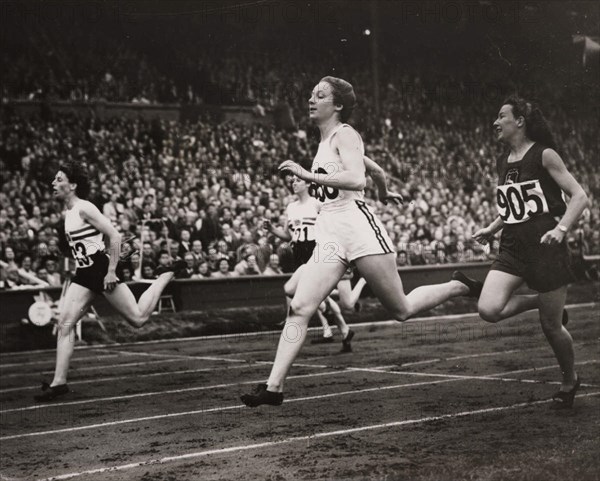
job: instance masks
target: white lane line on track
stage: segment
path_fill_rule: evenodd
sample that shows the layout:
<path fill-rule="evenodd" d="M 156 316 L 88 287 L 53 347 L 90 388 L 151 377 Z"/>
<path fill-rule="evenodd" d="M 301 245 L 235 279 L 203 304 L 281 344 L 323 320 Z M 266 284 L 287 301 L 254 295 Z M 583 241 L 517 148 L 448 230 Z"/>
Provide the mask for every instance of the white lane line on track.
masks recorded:
<path fill-rule="evenodd" d="M 136 362 L 130 363 L 122 363 L 103 365 L 86 366 L 73 368 L 73 372 L 88 371 L 92 370 L 144 366 L 163 363 L 179 362 L 192 360 L 197 361 L 209 361 L 228 362 L 240 364 L 244 363 L 249 364 L 272 364 L 272 361 L 249 361 L 244 359 L 230 358 L 221 358 L 201 356 L 182 355 L 153 353 L 138 353 L 121 351 L 119 355 L 139 355 L 142 357 L 153 357 L 168 358 L 157 360 Z M 52 374 L 55 370 L 32 373 L 19 373 L 5 374 L 1 376 L 2 379 L 15 377 L 34 376 L 39 376 L 45 374 Z M 0 389 L 0 393 L 13 391 L 21 389 L 25 390 L 30 389 L 37 389 L 37 387 L 25 387 L 21 388 L 16 388 Z M 314 367 L 308 365 L 294 364 L 300 367 Z M 131 377 L 140 377 L 138 374 Z M 115 378 L 109 378 L 110 381 Z M 214 368 L 216 370 L 222 368 Z"/>
<path fill-rule="evenodd" d="M 154 353 L 133 351 L 115 350 L 111 352 L 115 352 L 124 355 L 132 356 L 168 358 L 174 358 L 187 360 L 191 359 L 195 360 L 216 361 L 222 362 L 241 363 L 247 362 L 246 360 L 235 358 L 218 357 L 210 356 L 201 356 L 180 354 L 166 353 Z"/>
<path fill-rule="evenodd" d="M 410 362 L 402 362 L 404 363 L 394 365 L 394 367 L 410 367 L 422 365 L 431 364 L 447 361 L 451 361 L 495 356 L 519 353 L 527 352 L 537 350 L 548 350 L 547 345 L 543 345 L 539 346 L 520 349 L 514 349 L 502 351 L 496 351 L 464 355 L 448 357 L 442 357 Z M 596 340 L 577 343 L 574 343 L 574 347 L 578 348 L 590 346 L 598 346 L 598 341 Z M 384 353 L 397 351 L 401 348 L 378 350 L 377 353 Z M 312 360 L 318 360 L 330 357 L 330 356 L 318 356 L 309 358 Z"/>
<path fill-rule="evenodd" d="M 175 375 L 208 372 L 213 372 L 221 370 L 244 369 L 252 366 L 248 365 L 238 365 L 236 366 L 229 366 L 221 368 L 206 368 L 159 372 L 133 375 L 119 376 L 100 378 L 95 378 L 68 382 L 69 386 L 84 384 L 96 383 L 123 380 L 135 378 L 136 379 Z M 0 390 L 0 393 L 4 393 L 39 389 L 39 386 L 29 386 L 23 387 L 8 388 Z"/>
<path fill-rule="evenodd" d="M 400 364 L 401 367 L 416 366 L 434 363 L 443 361 L 443 358 L 434 358 L 434 359 L 412 362 L 404 363 Z"/>
<path fill-rule="evenodd" d="M 99 378 L 86 379 L 77 381 L 69 381 L 69 386 L 84 384 L 96 383 L 130 379 L 137 379 L 184 374 L 211 372 L 236 369 L 244 369 L 251 368 L 255 366 L 272 365 L 273 361 L 253 361 L 242 365 L 219 367 L 204 368 L 157 372 L 149 373 L 137 374 Z M 0 395 L 5 393 L 40 389 L 39 386 L 25 386 L 23 387 L 17 387 L 0 389 Z M 321 369 L 330 368 L 335 366 L 299 363 L 293 365 L 296 367 L 301 367 Z M 144 366 L 148 364 L 180 361 L 179 358 L 174 360 L 154 361 L 150 361 L 143 363 L 136 363 L 134 364 Z M 117 365 L 117 367 L 122 367 L 122 365 Z"/>
<path fill-rule="evenodd" d="M 281 331 L 266 331 L 243 333 L 202 336 L 191 337 L 172 339 L 165 339 L 146 341 L 139 341 L 126 343 L 98 344 L 91 346 L 76 346 L 74 350 L 91 350 L 96 349 L 100 350 L 114 347 L 118 347 L 172 343 L 179 343 L 188 341 L 213 340 L 234 338 L 256 337 L 278 335 L 282 332 Z M 480 317 L 475 313 L 444 315 L 416 318 L 400 323 L 394 320 L 389 320 L 370 322 L 357 323 L 350 325 L 357 327 L 365 327 L 395 325 L 410 323 L 460 319 L 476 319 Z M 54 353 L 56 349 L 33 350 L 35 351 L 3 353 L 0 357 L 0 359 L 35 353 Z M 580 303 L 566 305 L 565 308 L 570 309 L 575 309 L 595 307 L 600 303 L 592 302 Z M 323 329 L 320 327 L 309 328 L 309 332 Z"/>
<path fill-rule="evenodd" d="M 367 372 L 371 373 L 401 375 L 420 377 L 435 377 L 447 379 L 466 380 L 494 380 L 510 382 L 525 382 L 545 384 L 553 384 L 548 382 L 531 380 L 524 380 L 513 378 L 498 378 L 496 374 L 488 375 L 460 375 L 411 372 L 412 371 L 387 370 L 397 366 L 382 366 L 370 368 L 350 367 L 322 373 L 314 373 L 287 377 L 290 379 L 298 379 L 356 372 Z M 59 403 L 42 404 L 18 408 L 12 408 L 0 410 L 0 414 L 38 410 L 50 408 L 94 403 L 107 401 L 126 400 L 134 398 L 181 393 L 220 388 L 225 388 L 248 384 L 258 384 L 261 380 L 234 383 L 213 385 L 152 392 L 139 393 L 120 396 L 114 396 Z M 504 372 L 503 375 L 535 371 L 541 371 L 555 368 L 557 366 L 543 366 L 536 368 Z M 599 363 L 600 360 L 589 360 L 576 363 L 577 366 Z M 303 365 L 309 367 L 317 369 L 325 369 L 332 366 L 318 365 Z M 595 387 L 591 384 L 584 384 L 585 387 Z M 242 368 L 248 366 L 235 366 L 235 368 Z M 156 373 L 160 374 L 174 374 L 172 373 Z M 94 382 L 90 380 L 85 382 Z"/>
<path fill-rule="evenodd" d="M 117 425 L 161 419 L 225 411 L 236 409 L 245 408 L 244 404 L 174 413 L 163 414 L 108 422 L 54 430 L 18 434 L 0 437 L 0 441 L 52 434 L 79 431 Z M 500 381 L 497 377 L 511 374 L 516 371 L 507 371 L 480 378 L 474 378 L 463 377 L 413 383 L 384 386 L 310 396 L 290 399 L 286 403 L 298 402 L 336 397 L 347 395 L 406 388 L 469 380 Z M 305 378 L 329 375 L 335 375 L 341 373 L 356 372 L 351 370 L 326 372 L 296 376 L 296 378 Z M 251 382 L 237 383 L 206 387 L 198 387 L 197 390 L 219 387 L 231 387 L 246 384 L 256 383 L 256 380 Z M 41 405 L 45 407 L 57 407 L 81 402 L 75 401 L 71 403 Z M 539 368 L 534 368 L 524 371 L 534 371 L 553 368 L 556 366 L 546 366 Z M 26 408 L 17 408 L 11 411 L 28 410 L 42 407 L 33 406 Z M 395 371 L 394 374 L 404 374 Z"/>
<path fill-rule="evenodd" d="M 452 420 L 476 415 L 480 415 L 536 406 L 548 403 L 552 400 L 539 400 L 537 401 L 479 409 L 406 420 L 369 425 L 346 429 L 325 432 L 315 433 L 309 435 L 286 438 L 281 440 L 245 445 L 241 445 L 164 457 L 140 462 L 111 466 L 64 474 L 37 480 L 41 481 L 59 481 L 87 475 L 101 474 L 107 472 L 124 471 L 129 469 L 198 458 L 215 455 L 241 452 L 287 444 L 300 441 L 312 441 L 329 437 L 341 436 L 375 430 L 393 428 L 423 424 L 435 421 Z M 586 398 L 600 395 L 600 391 L 576 396 L 580 398 Z"/>
<path fill-rule="evenodd" d="M 515 378 L 510 378 L 504 377 L 507 374 L 517 374 L 525 372 L 549 370 L 558 366 L 543 366 L 536 368 L 530 369 L 509 371 L 502 374 L 503 377 L 498 377 L 500 374 L 484 375 L 459 375 L 435 373 L 428 373 L 405 371 L 391 371 L 380 368 L 354 368 L 355 371 L 361 371 L 375 373 L 380 373 L 404 375 L 419 377 L 434 377 L 450 379 L 479 380 L 495 380 L 507 382 L 517 382 L 543 384 L 563 384 L 560 382 L 554 382 Z M 600 363 L 600 360 L 590 360 L 574 363 L 578 366 Z M 585 387 L 597 387 L 595 384 L 580 384 Z"/>
<path fill-rule="evenodd" d="M 178 362 L 185 361 L 179 358 L 174 359 L 165 359 L 149 361 L 103 365 L 76 367 L 72 368 L 72 374 L 75 374 L 81 371 L 88 371 L 102 369 L 111 369 L 127 367 L 133 367 Z M 34 373 L 17 373 L 2 375 L 1 379 L 16 377 L 29 377 L 38 376 L 46 374 L 53 374 L 55 370 L 51 370 L 47 371 L 43 371 Z M 0 393 L 6 391 L 0 389 Z M 22 388 L 26 390 L 30 388 Z"/>
<path fill-rule="evenodd" d="M 273 364 L 269 361 L 250 361 L 242 359 L 224 358 L 217 358 L 201 356 L 194 356 L 170 354 L 152 353 L 138 353 L 142 357 L 160 357 L 165 359 L 127 363 L 123 363 L 87 366 L 73 368 L 72 371 L 76 373 L 82 371 L 87 371 L 101 369 L 108 369 L 128 367 L 144 366 L 165 363 L 189 361 L 211 361 L 228 362 L 242 364 L 242 363 L 267 364 Z M 49 371 L 44 371 L 36 373 L 21 373 L 5 374 L 1 376 L 2 379 L 14 377 L 33 376 L 39 376 L 45 374 L 53 374 L 54 370 Z M 136 355 L 137 353 L 122 352 L 116 356 L 127 355 Z M 8 392 L 1 389 L 0 392 Z M 139 377 L 137 374 L 132 377 Z M 13 387 L 8 390 L 15 390 Z M 25 389 L 32 389 L 30 388 L 22 388 Z"/>
<path fill-rule="evenodd" d="M 531 348 L 507 350 L 466 355 L 456 356 L 448 358 L 438 358 L 421 361 L 384 366 L 379 369 L 402 368 L 453 360 L 477 358 L 519 353 L 543 349 L 547 349 L 547 346 L 539 346 Z M 115 376 L 82 380 L 69 382 L 72 385 L 106 382 L 129 379 L 133 378 L 137 379 L 176 374 L 184 374 L 217 371 L 229 368 L 214 367 L 216 368 L 207 368 L 173 371 L 168 371 L 156 373 L 140 373 L 123 376 Z M 188 359 L 175 358 L 175 359 L 156 360 L 133 363 L 89 366 L 73 369 L 74 372 L 101 369 L 109 369 L 127 367 L 144 366 L 148 365 L 183 361 Z M 21 377 L 28 376 L 33 377 L 53 373 L 52 370 L 39 373 L 18 373 L 3 375 L 2 379 L 14 377 Z M 39 389 L 39 386 L 25 386 L 0 389 L 0 394 L 5 393 Z M 254 365 L 272 365 L 272 361 L 257 361 L 239 360 L 239 363 L 246 361 L 247 365 L 234 367 L 235 369 L 252 367 Z M 328 368 L 333 366 L 326 365 L 320 366 L 311 364 L 299 363 L 294 365 L 298 367 L 319 368 Z M 332 357 L 330 356 L 307 357 L 307 361 L 319 360 Z M 594 344 L 589 342 L 573 344 L 577 348 Z"/>
<path fill-rule="evenodd" d="M 11 367 L 16 367 L 45 364 L 49 364 L 53 365 L 55 363 L 55 359 L 51 358 L 53 359 L 34 361 L 21 362 L 17 363 L 3 364 L 0 365 L 0 369 Z M 78 357 L 74 357 L 71 361 L 103 360 L 109 358 L 122 357 L 118 354 L 101 354 L 103 355 L 86 356 Z"/>
<path fill-rule="evenodd" d="M 543 349 L 547 349 L 547 346 L 538 346 L 534 347 L 525 349 L 516 349 L 501 351 L 481 353 L 457 356 L 443 358 L 436 358 L 414 362 L 402 363 L 400 367 L 416 366 L 441 362 L 476 358 L 497 356 L 498 355 L 502 355 L 520 353 L 526 351 L 538 350 Z"/>
<path fill-rule="evenodd" d="M 123 355 L 133 355 L 161 357 L 171 357 L 165 360 L 156 360 L 133 363 L 86 366 L 72 369 L 75 372 L 102 369 L 108 369 L 140 366 L 189 360 L 206 360 L 206 358 L 202 358 L 195 356 L 185 356 L 173 358 L 173 355 L 158 353 L 140 353 L 133 351 L 119 351 L 121 354 L 109 355 L 105 357 L 120 357 Z M 448 361 L 487 357 L 519 353 L 548 348 L 545 346 L 537 346 L 530 348 L 506 350 L 449 357 L 447 358 L 437 358 L 420 361 L 404 363 L 397 365 L 390 365 L 389 367 L 409 367 Z M 130 376 L 110 377 L 98 379 L 95 382 L 100 382 L 126 379 L 129 377 L 141 378 L 169 374 L 167 373 L 152 373 L 148 374 L 135 374 Z M 38 377 L 45 374 L 51 374 L 55 371 L 47 371 L 32 373 L 22 373 L 2 374 L 1 379 L 17 377 Z M 22 390 L 27 390 L 38 389 L 38 386 L 29 386 L 27 387 L 17 387 L 0 389 L 0 393 L 12 392 Z M 214 360 L 233 362 L 237 363 L 248 362 L 248 360 L 236 358 L 211 358 Z M 305 360 L 311 361 L 331 358 L 331 354 L 327 356 L 320 356 L 310 357 Z M 577 348 L 597 343 L 595 342 L 584 342 L 573 345 Z M 250 361 L 250 364 L 273 364 L 269 361 Z M 71 384 L 83 384 L 92 382 L 92 380 L 83 380 L 70 383 Z M 302 367 L 315 367 L 311 365 L 294 364 L 295 366 Z M 202 370 L 192 370 L 189 372 L 202 372 Z M 175 374 L 182 372 L 184 373 L 188 371 L 176 371 Z M 84 358 L 77 360 L 86 360 Z"/>
<path fill-rule="evenodd" d="M 245 381 L 237 383 L 221 384 L 205 386 L 199 386 L 170 390 L 151 392 L 145 392 L 127 395 L 96 398 L 67 402 L 42 404 L 18 408 L 13 408 L 0 410 L 0 414 L 12 412 L 21 412 L 25 411 L 38 410 L 55 407 L 60 407 L 110 401 L 125 400 L 142 397 L 181 393 L 198 391 L 221 388 L 226 388 L 249 384 L 257 384 L 265 381 L 263 380 L 256 380 L 252 381 Z M 340 370 L 292 376 L 289 376 L 288 379 L 297 379 L 329 375 L 333 375 L 341 373 L 352 372 L 353 369 Z M 323 366 L 317 366 L 320 368 Z"/>
<path fill-rule="evenodd" d="M 32 437 L 50 434 L 66 433 L 118 425 L 147 421 L 153 421 L 159 419 L 171 418 L 216 412 L 220 412 L 246 408 L 245 405 L 236 405 L 183 412 L 151 416 L 101 423 L 70 428 L 27 433 L 5 436 L 0 437 L 0 441 Z M 360 390 L 356 390 L 297 398 L 287 400 L 286 403 L 290 403 L 329 398 L 345 395 L 366 393 L 370 392 L 419 386 L 430 385 L 460 381 L 463 379 L 445 379 L 433 381 L 379 387 Z"/>
<path fill-rule="evenodd" d="M 383 370 L 383 368 L 363 368 L 357 367 L 352 369 L 358 371 L 364 371 L 368 372 L 407 375 L 420 376 L 429 376 L 427 377 L 438 376 L 466 379 L 476 379 L 495 378 L 498 376 L 509 374 L 515 374 L 547 370 L 557 368 L 559 367 L 555 365 L 548 365 L 546 366 L 536 367 L 532 368 L 508 371 L 501 373 L 478 376 L 466 375 L 439 374 L 437 373 L 425 373 L 408 371 L 396 370 L 392 371 L 388 370 Z M 600 363 L 600 360 L 593 359 L 591 360 L 576 362 L 575 365 L 577 366 Z"/>
<path fill-rule="evenodd" d="M 266 361 L 242 359 L 238 358 L 224 357 L 204 356 L 186 355 L 177 355 L 165 353 L 142 353 L 141 355 L 149 357 L 163 357 L 172 358 L 174 357 L 180 360 L 199 360 L 210 361 L 225 362 L 237 364 L 247 364 L 270 365 L 274 362 L 270 361 Z M 141 353 L 135 351 L 116 351 L 125 355 L 137 355 Z M 326 366 L 318 366 L 299 363 L 295 363 L 294 366 L 303 367 L 328 367 Z"/>
<path fill-rule="evenodd" d="M 182 360 L 200 360 L 224 362 L 239 364 L 272 364 L 272 361 L 248 360 L 249 359 L 226 357 L 205 356 L 187 355 L 180 355 L 165 353 L 140 353 L 136 351 L 116 351 L 124 355 L 140 355 L 150 357 L 159 357 L 176 358 Z M 300 363 L 294 363 L 294 366 L 304 367 L 302 366 L 313 367 L 317 367 L 312 365 L 304 365 Z M 308 358 L 309 362 L 313 358 Z"/>

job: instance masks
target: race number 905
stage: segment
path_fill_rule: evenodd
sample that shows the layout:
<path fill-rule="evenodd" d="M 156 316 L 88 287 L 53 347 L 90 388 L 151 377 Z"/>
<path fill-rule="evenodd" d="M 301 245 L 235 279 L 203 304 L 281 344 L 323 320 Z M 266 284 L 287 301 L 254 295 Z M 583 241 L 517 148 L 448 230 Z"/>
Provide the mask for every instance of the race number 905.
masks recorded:
<path fill-rule="evenodd" d="M 524 222 L 528 220 L 533 216 L 548 212 L 548 205 L 538 180 L 534 181 L 497 186 L 497 204 L 499 215 L 505 223 L 514 224 Z"/>

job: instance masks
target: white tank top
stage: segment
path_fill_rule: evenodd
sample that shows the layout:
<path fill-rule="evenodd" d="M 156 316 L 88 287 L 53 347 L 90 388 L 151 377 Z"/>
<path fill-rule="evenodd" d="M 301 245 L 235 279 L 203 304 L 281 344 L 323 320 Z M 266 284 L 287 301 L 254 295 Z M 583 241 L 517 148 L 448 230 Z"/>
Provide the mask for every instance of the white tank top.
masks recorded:
<path fill-rule="evenodd" d="M 332 145 L 332 141 L 336 133 L 342 128 L 349 128 L 353 130 L 360 139 L 361 152 L 364 156 L 364 145 L 362 139 L 358 133 L 348 124 L 340 124 L 329 136 L 321 141 L 316 155 L 313 161 L 311 169 L 313 173 L 325 173 L 330 174 L 332 178 L 336 173 L 341 172 L 344 168 L 338 150 Z M 311 183 L 309 190 L 310 195 L 314 197 L 321 202 L 323 211 L 330 211 L 342 209 L 356 200 L 364 200 L 364 191 L 357 191 L 345 190 Z"/>
<path fill-rule="evenodd" d="M 90 256 L 99 251 L 104 251 L 104 247 L 103 234 L 90 224 L 82 219 L 80 215 L 80 210 L 84 203 L 90 203 L 87 201 L 79 198 L 72 208 L 67 210 L 65 214 L 65 233 L 78 268 L 83 268 L 91 266 L 94 263 Z"/>
<path fill-rule="evenodd" d="M 296 243 L 301 242 L 309 242 L 315 240 L 315 223 L 320 207 L 319 202 L 315 199 L 310 197 L 307 202 L 303 204 L 298 201 L 293 202 L 288 205 L 286 211 L 289 230 L 292 232 L 292 242 Z"/>

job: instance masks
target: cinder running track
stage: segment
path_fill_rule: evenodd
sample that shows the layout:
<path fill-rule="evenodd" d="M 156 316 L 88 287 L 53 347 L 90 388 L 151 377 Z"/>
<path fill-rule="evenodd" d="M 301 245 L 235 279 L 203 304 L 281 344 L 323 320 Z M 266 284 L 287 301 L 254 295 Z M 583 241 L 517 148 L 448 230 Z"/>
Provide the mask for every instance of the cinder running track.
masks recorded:
<path fill-rule="evenodd" d="M 600 369 L 598 306 L 593 304 L 571 305 L 569 329 L 575 339 L 577 367 L 584 384 L 571 411 L 550 411 L 548 399 L 559 386 L 560 372 L 533 312 L 496 325 L 486 324 L 472 314 L 414 320 L 404 324 L 392 322 L 367 323 L 353 326 L 356 332 L 352 354 L 339 354 L 340 344 L 314 345 L 307 343 L 286 385 L 286 397 L 282 407 L 245 408 L 238 397 L 268 376 L 279 333 L 266 333 L 94 347 L 75 350 L 69 386 L 75 391 L 54 404 L 36 405 L 32 399 L 41 379 L 52 379 L 54 351 L 6 354 L 0 356 L 1 480 L 182 480 L 437 479 L 599 479 L 598 436 L 600 425 Z"/>

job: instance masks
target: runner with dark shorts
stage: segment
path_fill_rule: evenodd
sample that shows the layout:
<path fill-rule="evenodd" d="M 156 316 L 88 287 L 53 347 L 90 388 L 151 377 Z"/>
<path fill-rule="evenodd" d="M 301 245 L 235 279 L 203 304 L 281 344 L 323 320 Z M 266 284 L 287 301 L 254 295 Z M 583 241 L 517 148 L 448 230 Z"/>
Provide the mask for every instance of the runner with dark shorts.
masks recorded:
<path fill-rule="evenodd" d="M 565 326 L 569 317 L 564 309 L 568 285 L 574 278 L 570 265 L 565 236 L 589 204 L 587 195 L 566 168 L 557 151 L 551 131 L 540 109 L 526 100 L 516 97 L 511 97 L 504 101 L 494 125 L 498 139 L 509 147 L 509 151 L 497 160 L 498 184 L 496 197 L 499 217 L 487 227 L 480 230 L 472 236 L 479 242 L 485 244 L 491 240 L 496 232 L 502 229 L 500 252 L 487 277 L 478 303 L 480 317 L 489 322 L 496 322 L 531 309 L 538 309 L 542 329 L 555 354 L 563 375 L 561 389 L 554 394 L 552 407 L 558 409 L 571 407 L 582 380 L 575 371 L 573 341 Z M 538 294 L 517 296 L 512 293 L 524 283 Z M 563 199 L 563 191 L 570 198 L 567 205 Z"/>
<path fill-rule="evenodd" d="M 185 268 L 185 261 L 179 261 L 157 270 L 158 277 L 137 301 L 128 286 L 121 283 L 116 274 L 116 267 L 119 259 L 122 239 L 118 231 L 96 206 L 85 199 L 89 192 L 90 186 L 85 165 L 71 161 L 60 166 L 52 183 L 55 197 L 63 201 L 67 209 L 65 213 L 65 232 L 69 245 L 77 266 L 76 272 L 61 301 L 57 333 L 57 351 L 54 377 L 51 383 L 42 382 L 42 391 L 33 398 L 39 402 L 51 401 L 70 392 L 66 381 L 70 362 L 74 347 L 74 339 L 73 332 L 78 322 L 98 295 L 103 295 L 116 310 L 134 327 L 140 327 L 146 323 L 154 309 L 163 290 L 173 278 L 175 272 Z"/>
<path fill-rule="evenodd" d="M 284 287 L 288 306 L 294 293 L 305 264 L 311 260 L 316 245 L 314 227 L 320 207 L 319 202 L 308 194 L 308 184 L 303 180 L 293 176 L 291 180 L 291 189 L 298 199 L 288 205 L 286 209 L 287 225 L 287 230 L 276 228 L 269 221 L 265 221 L 265 227 L 269 232 L 283 240 L 290 242 L 293 254 L 295 271 L 291 278 L 287 281 Z M 345 322 L 339 306 L 331 297 L 327 297 L 316 312 L 323 328 L 323 336 L 312 340 L 312 344 L 334 343 L 333 333 L 325 314 L 331 314 L 342 335 L 342 352 L 352 352 L 351 342 L 354 333 Z"/>

